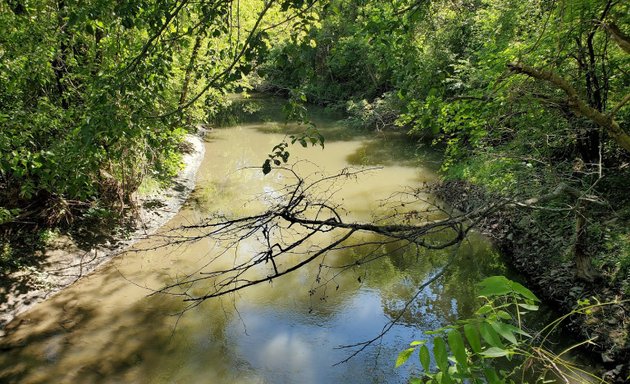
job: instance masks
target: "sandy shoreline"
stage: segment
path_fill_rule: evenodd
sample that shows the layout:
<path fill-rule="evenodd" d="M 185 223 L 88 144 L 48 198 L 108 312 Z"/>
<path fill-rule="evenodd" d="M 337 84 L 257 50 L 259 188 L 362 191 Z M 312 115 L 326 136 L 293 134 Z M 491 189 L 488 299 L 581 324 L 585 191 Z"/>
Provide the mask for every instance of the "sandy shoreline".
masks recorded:
<path fill-rule="evenodd" d="M 66 237 L 61 237 L 53 242 L 50 248 L 46 250 L 42 267 L 22 270 L 12 274 L 16 282 L 7 292 L 1 292 L 3 300 L 0 304 L 0 336 L 4 335 L 4 329 L 15 317 L 93 272 L 113 258 L 123 252 L 135 242 L 153 233 L 175 216 L 185 202 L 195 186 L 197 172 L 205 154 L 203 139 L 197 135 L 186 135 L 186 141 L 190 144 L 192 151 L 183 155 L 184 168 L 174 180 L 170 188 L 138 197 L 138 216 L 137 229 L 123 238 L 117 240 L 115 244 L 101 244 L 87 251 L 78 248 L 76 244 Z"/>

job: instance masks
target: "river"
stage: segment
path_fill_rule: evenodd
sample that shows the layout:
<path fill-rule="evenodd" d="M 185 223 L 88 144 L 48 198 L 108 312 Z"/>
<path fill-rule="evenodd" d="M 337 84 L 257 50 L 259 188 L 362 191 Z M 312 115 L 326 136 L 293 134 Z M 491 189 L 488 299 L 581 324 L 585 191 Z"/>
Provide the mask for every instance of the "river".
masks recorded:
<path fill-rule="evenodd" d="M 15 346 L 0 355 L 0 382 L 14 383 L 405 383 L 420 365 L 412 362 L 396 370 L 394 364 L 397 354 L 413 340 L 427 338 L 423 333 L 447 324 L 471 313 L 475 305 L 475 284 L 485 276 L 505 273 L 505 266 L 485 238 L 474 235 L 458 249 L 458 256 L 450 272 L 426 288 L 411 305 L 410 310 L 379 340 L 348 361 L 339 365 L 354 350 L 338 347 L 375 338 L 423 283 L 441 269 L 451 251 L 413 252 L 398 250 L 396 244 L 378 249 L 382 256 L 371 263 L 358 265 L 337 276 L 335 267 L 361 256 L 362 249 L 339 250 L 328 255 L 325 263 L 318 261 L 277 280 L 230 295 L 206 301 L 182 314 L 183 298 L 150 293 L 191 273 L 229 266 L 237 256 L 224 256 L 209 263 L 226 245 L 211 239 L 165 247 L 163 235 L 142 241 L 98 271 L 18 317 L 7 328 L 6 345 Z M 290 164 L 299 161 L 299 173 L 331 175 L 346 167 L 380 166 L 338 186 L 332 200 L 343 205 L 345 219 L 368 221 L 382 213 L 382 202 L 396 193 L 436 180 L 437 154 L 400 136 L 385 134 L 377 138 L 363 132 L 346 128 L 336 115 L 315 109 L 309 113 L 326 140 L 325 148 L 290 146 Z M 236 217 L 265 208 L 264 196 L 274 196 L 288 180 L 286 174 L 276 170 L 264 177 L 259 167 L 273 147 L 282 141 L 290 127 L 284 126 L 277 101 L 260 101 L 265 114 L 254 113 L 236 125 L 211 131 L 206 140 L 206 155 L 198 173 L 197 186 L 185 208 L 161 230 L 162 235 L 176 233 L 181 226 L 198 223 L 214 212 Z M 235 254 L 256 252 L 256 241 L 243 241 Z M 202 284 L 191 288 L 192 293 L 202 293 L 210 286 Z M 321 264 L 331 267 L 322 272 Z M 320 281 L 330 281 L 320 288 Z"/>

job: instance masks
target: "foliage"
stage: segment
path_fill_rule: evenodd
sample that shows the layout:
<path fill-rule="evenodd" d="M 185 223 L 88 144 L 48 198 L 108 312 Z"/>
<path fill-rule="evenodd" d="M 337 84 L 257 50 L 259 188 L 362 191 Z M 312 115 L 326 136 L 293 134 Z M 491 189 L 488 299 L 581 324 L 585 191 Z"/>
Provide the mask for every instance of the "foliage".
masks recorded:
<path fill-rule="evenodd" d="M 269 86 L 282 90 L 297 89 L 305 93 L 310 101 L 323 104 L 337 104 L 342 107 L 347 100 L 365 100 L 370 101 L 391 89 L 392 71 L 396 64 L 400 64 L 399 57 L 405 50 L 406 40 L 397 34 L 389 37 L 386 32 L 396 30 L 394 10 L 391 5 L 374 2 L 354 2 L 342 0 L 335 0 L 322 3 L 318 10 L 318 22 L 314 24 L 304 33 L 280 44 L 272 49 L 260 72 Z"/>
<path fill-rule="evenodd" d="M 160 184 L 168 183 L 181 167 L 181 145 L 187 132 L 196 132 L 196 125 L 207 123 L 221 108 L 229 91 L 248 89 L 249 74 L 267 50 L 276 27 L 287 22 L 304 23 L 313 0 L 230 1 L 210 2 L 138 0 L 122 1 L 17 0 L 0 3 L 0 165 L 0 243 L 26 241 L 21 234 L 49 226 L 65 226 L 83 219 L 124 217 L 123 211 L 134 204 L 134 193 L 148 176 Z M 16 257 L 12 246 L 3 247 L 3 258 Z"/>
<path fill-rule="evenodd" d="M 539 182 L 529 188 L 531 194 L 539 193 L 549 182 L 557 184 L 558 179 L 571 179 L 575 170 L 570 164 L 577 158 L 587 166 L 578 171 L 589 175 L 599 158 L 599 142 L 603 161 L 619 159 L 619 147 L 597 132 L 596 124 L 571 106 L 560 89 L 546 80 L 522 75 L 507 64 L 522 62 L 536 68 L 545 68 L 568 80 L 590 107 L 602 113 L 623 100 L 630 80 L 623 68 L 629 63 L 630 57 L 612 42 L 608 25 L 627 25 L 628 6 L 617 2 L 582 1 L 550 3 L 536 0 L 499 2 L 489 1 L 434 1 L 356 2 L 333 0 L 318 8 L 318 22 L 305 32 L 272 48 L 260 71 L 269 86 L 282 90 L 300 89 L 313 102 L 349 107 L 351 124 L 379 128 L 396 125 L 418 136 L 431 137 L 446 146 L 445 172 L 450 172 L 455 165 L 476 161 L 467 168 L 467 175 L 479 184 L 494 184 L 492 175 L 506 173 L 514 176 L 506 185 L 492 187 L 508 193 L 533 178 Z M 629 109 L 620 104 L 614 112 L 621 127 L 627 125 Z M 493 165 L 497 172 L 487 172 L 476 165 L 498 159 L 502 163 Z"/>
<path fill-rule="evenodd" d="M 146 174 L 164 180 L 174 174 L 180 166 L 178 147 L 187 129 L 204 115 L 197 110 L 185 109 L 195 105 L 206 106 L 206 113 L 213 113 L 212 105 L 217 103 L 225 92 L 245 85 L 246 76 L 266 48 L 269 32 L 261 27 L 263 20 L 277 21 L 283 12 L 310 6 L 306 1 L 251 2 L 246 5 L 230 2 L 174 2 L 152 1 L 109 3 L 95 0 L 81 3 L 40 0 L 27 2 L 1 3 L 0 23 L 4 26 L 0 34 L 2 63 L 0 67 L 0 179 L 4 192 L 0 204 L 9 209 L 35 199 L 55 195 L 67 200 L 98 200 L 127 202 Z M 184 110 L 191 112 L 182 120 Z"/>
<path fill-rule="evenodd" d="M 555 330 L 561 321 L 575 314 L 589 314 L 596 308 L 606 304 L 584 300 L 576 310 L 552 323 L 536 335 L 532 336 L 525 329 L 523 318 L 526 314 L 538 310 L 538 299 L 533 293 L 523 286 L 502 276 L 492 276 L 479 283 L 479 294 L 484 303 L 475 313 L 473 317 L 459 321 L 455 324 L 429 333 L 437 336 L 430 341 L 413 341 L 407 349 L 399 353 L 396 363 L 397 368 L 403 364 L 417 351 L 423 371 L 421 376 L 410 381 L 421 383 L 504 383 L 547 382 L 555 376 L 564 380 L 579 380 L 583 376 L 593 376 L 563 358 L 564 354 L 582 344 L 571 346 L 557 355 L 548 349 L 547 342 L 550 333 Z"/>
<path fill-rule="evenodd" d="M 304 104 L 307 100 L 303 93 L 298 93 L 290 98 L 284 110 L 288 123 L 291 119 L 297 121 L 300 126 L 307 127 L 299 134 L 289 135 L 290 144 L 298 143 L 305 148 L 310 144 L 312 146 L 318 145 L 324 148 L 325 138 L 316 128 L 314 124 L 308 119 L 307 110 Z M 290 155 L 288 150 L 289 142 L 283 140 L 282 142 L 273 147 L 272 151 L 262 165 L 262 170 L 265 175 L 271 172 L 273 166 L 279 166 L 287 163 Z"/>

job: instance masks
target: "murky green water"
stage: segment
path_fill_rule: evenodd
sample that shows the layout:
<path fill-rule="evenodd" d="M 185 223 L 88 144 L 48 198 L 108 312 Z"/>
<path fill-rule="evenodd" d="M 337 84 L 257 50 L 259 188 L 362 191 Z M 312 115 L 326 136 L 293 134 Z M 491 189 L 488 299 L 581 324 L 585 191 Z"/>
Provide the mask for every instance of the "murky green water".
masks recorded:
<path fill-rule="evenodd" d="M 380 340 L 346 363 L 336 365 L 353 351 L 337 347 L 375 338 L 416 292 L 417 287 L 440 270 L 450 251 L 412 252 L 393 244 L 376 249 L 383 256 L 368 264 L 356 266 L 338 275 L 339 267 L 358 259 L 376 248 L 352 248 L 336 251 L 312 264 L 282 278 L 233 295 L 207 301 L 179 316 L 184 306 L 180 298 L 149 293 L 190 273 L 231 266 L 235 258 L 256 251 L 256 241 L 243 242 L 236 253 L 209 262 L 226 245 L 209 239 L 143 252 L 164 240 L 159 238 L 142 242 L 104 268 L 13 321 L 5 344 L 19 346 L 3 352 L 0 358 L 0 381 L 10 383 L 404 383 L 415 366 L 394 369 L 396 354 L 412 340 L 423 338 L 423 332 L 436 328 L 469 314 L 474 306 L 474 284 L 484 276 L 504 271 L 494 251 L 482 238 L 474 236 L 461 247 L 452 271 L 422 292 L 397 324 Z M 327 140 L 325 149 L 291 147 L 291 162 L 308 158 L 298 166 L 301 174 L 332 174 L 349 165 L 382 165 L 339 186 L 333 200 L 343 204 L 347 220 L 369 220 L 383 214 L 382 201 L 396 192 L 435 180 L 436 155 L 399 137 L 389 135 L 373 141 L 359 132 L 344 129 L 335 116 L 316 111 L 313 117 Z M 198 187 L 187 206 L 163 230 L 198 222 L 214 211 L 235 216 L 251 213 L 264 206 L 260 196 L 273 196 L 289 178 L 280 171 L 264 177 L 259 169 L 246 168 L 260 165 L 273 146 L 282 140 L 284 127 L 270 105 L 265 106 L 271 117 L 255 116 L 235 127 L 213 130 L 206 145 L 206 155 L 198 176 Z M 201 294 L 210 287 L 201 283 L 191 290 Z M 421 205 L 407 208 L 422 210 Z"/>

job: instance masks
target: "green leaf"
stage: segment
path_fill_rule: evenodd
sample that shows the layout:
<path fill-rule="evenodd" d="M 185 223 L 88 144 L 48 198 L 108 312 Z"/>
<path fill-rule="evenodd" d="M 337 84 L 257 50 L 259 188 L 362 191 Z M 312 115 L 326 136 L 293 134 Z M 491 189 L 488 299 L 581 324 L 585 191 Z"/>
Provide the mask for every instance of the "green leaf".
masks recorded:
<path fill-rule="evenodd" d="M 513 291 L 518 293 L 525 297 L 525 298 L 529 299 L 533 301 L 540 301 L 531 291 L 522 285 L 516 282 L 512 281 L 510 281 Z"/>
<path fill-rule="evenodd" d="M 480 288 L 479 295 L 489 297 L 495 296 L 506 295 L 512 292 L 512 289 L 507 278 L 503 276 L 491 276 L 481 281 L 478 285 Z"/>
<path fill-rule="evenodd" d="M 427 342 L 422 340 L 420 341 L 412 341 L 410 344 L 410 346 L 414 346 L 423 345 Z"/>
<path fill-rule="evenodd" d="M 476 312 L 477 314 L 482 315 L 493 312 L 494 309 L 493 309 L 492 305 L 488 304 L 484 304 L 483 306 L 479 308 Z"/>
<path fill-rule="evenodd" d="M 488 322 L 497 333 L 502 337 L 507 340 L 514 345 L 518 343 L 509 325 L 501 322 L 489 321 Z"/>
<path fill-rule="evenodd" d="M 271 172 L 271 163 L 270 159 L 268 159 L 263 163 L 262 170 L 264 175 L 266 175 Z"/>
<path fill-rule="evenodd" d="M 519 303 L 518 306 L 530 311 L 537 311 L 539 308 L 539 306 L 530 304 L 523 303 Z"/>
<path fill-rule="evenodd" d="M 433 349 L 435 360 L 436 358 L 436 363 L 441 371 L 446 371 L 448 368 L 448 358 L 446 350 L 446 345 L 444 341 L 441 337 L 434 338 L 434 349 Z"/>
<path fill-rule="evenodd" d="M 494 347 L 503 348 L 504 346 L 500 340 L 499 336 L 492 326 L 485 322 L 480 324 L 480 333 L 483 339 L 490 345 Z"/>
<path fill-rule="evenodd" d="M 524 336 L 528 338 L 532 338 L 532 335 L 531 335 L 523 330 L 517 327 L 516 327 L 509 325 L 514 333 L 516 333 Z"/>
<path fill-rule="evenodd" d="M 415 348 L 409 348 L 405 350 L 404 350 L 399 353 L 397 358 L 396 360 L 395 367 L 397 368 L 399 367 L 407 361 L 411 355 L 415 350 Z"/>
<path fill-rule="evenodd" d="M 491 347 L 480 353 L 482 356 L 486 357 L 495 358 L 500 357 L 507 356 L 511 354 L 511 351 L 500 348 L 495 347 Z"/>
<path fill-rule="evenodd" d="M 479 332 L 476 326 L 472 324 L 464 324 L 464 331 L 466 338 L 472 349 L 476 353 L 481 352 L 481 342 Z"/>
<path fill-rule="evenodd" d="M 516 293 L 530 300 L 536 301 L 540 301 L 533 293 L 522 285 L 503 276 L 492 276 L 481 281 L 478 285 L 480 289 L 478 295 L 487 297 L 508 295 Z"/>
<path fill-rule="evenodd" d="M 507 320 L 511 320 L 512 318 L 512 317 L 508 312 L 501 310 L 500 309 L 497 313 L 497 316 L 502 319 Z"/>
<path fill-rule="evenodd" d="M 503 383 L 503 381 L 499 379 L 499 377 L 495 370 L 491 368 L 484 368 L 484 372 L 485 376 L 488 381 L 489 384 L 499 384 Z"/>
<path fill-rule="evenodd" d="M 449 371 L 441 371 L 443 372 L 439 372 L 436 376 L 436 381 L 437 381 L 441 384 L 448 384 L 452 383 L 452 380 L 448 372 Z"/>
<path fill-rule="evenodd" d="M 429 372 L 430 370 L 430 363 L 431 359 L 430 358 L 430 354 L 429 350 L 426 345 L 422 345 L 419 351 L 419 358 L 422 366 L 425 372 Z"/>
<path fill-rule="evenodd" d="M 455 330 L 451 330 L 447 335 L 448 339 L 448 343 L 453 354 L 456 360 L 462 367 L 467 368 L 467 356 L 465 348 L 463 339 L 459 331 Z"/>

